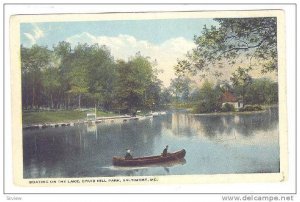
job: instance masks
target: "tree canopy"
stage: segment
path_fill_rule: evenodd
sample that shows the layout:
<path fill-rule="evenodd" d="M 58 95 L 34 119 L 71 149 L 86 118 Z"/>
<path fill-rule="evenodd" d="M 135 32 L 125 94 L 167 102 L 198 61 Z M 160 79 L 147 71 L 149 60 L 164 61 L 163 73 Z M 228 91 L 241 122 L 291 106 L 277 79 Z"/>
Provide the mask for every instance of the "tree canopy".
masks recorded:
<path fill-rule="evenodd" d="M 182 60 L 180 60 L 175 68 L 177 72 L 183 72 L 187 71 L 195 73 L 198 72 L 204 72 L 209 69 L 210 66 L 221 67 L 225 65 L 234 65 L 239 60 L 247 60 L 247 68 L 253 68 L 254 60 L 259 63 L 256 67 L 260 67 L 262 73 L 277 71 L 277 19 L 273 17 L 263 17 L 261 18 L 219 18 L 213 19 L 219 23 L 219 26 L 204 27 L 201 35 L 194 37 L 194 42 L 196 46 L 191 52 L 187 53 L 186 58 Z M 217 76 L 220 72 L 215 72 Z"/>
<path fill-rule="evenodd" d="M 160 100 L 161 86 L 161 81 L 157 79 L 152 63 L 150 62 L 148 58 L 144 57 L 138 53 L 127 62 L 120 60 L 117 63 L 117 85 L 116 92 L 118 96 L 118 99 L 120 110 L 127 112 L 132 110 L 136 110 L 137 108 L 152 109 L 159 104 Z"/>
<path fill-rule="evenodd" d="M 170 89 L 175 96 L 177 102 L 179 99 L 183 101 L 187 101 L 189 98 L 190 91 L 191 89 L 191 85 L 192 81 L 186 76 L 182 75 L 178 75 L 176 78 L 172 79 L 171 80 Z"/>
<path fill-rule="evenodd" d="M 162 83 L 157 77 L 157 73 L 154 63 L 148 58 L 143 56 L 139 53 L 125 61 L 123 60 L 115 61 L 109 50 L 105 46 L 82 44 L 71 47 L 71 44 L 63 41 L 59 43 L 51 50 L 46 47 L 35 45 L 29 48 L 21 47 L 22 87 L 23 109 L 31 109 L 43 107 L 52 108 L 63 108 L 65 109 L 97 106 L 103 110 L 129 112 L 133 112 L 137 110 L 150 110 L 159 108 L 162 104 L 166 105 L 166 100 L 162 100 Z"/>

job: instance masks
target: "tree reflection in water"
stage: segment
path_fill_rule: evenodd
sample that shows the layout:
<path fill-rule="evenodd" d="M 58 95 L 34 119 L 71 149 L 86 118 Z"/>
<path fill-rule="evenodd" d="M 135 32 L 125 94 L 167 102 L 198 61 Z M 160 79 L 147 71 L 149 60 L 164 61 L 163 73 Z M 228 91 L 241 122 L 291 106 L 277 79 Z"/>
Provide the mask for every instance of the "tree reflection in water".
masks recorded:
<path fill-rule="evenodd" d="M 172 123 L 171 128 L 174 135 L 182 135 L 189 136 L 194 135 L 205 136 L 211 139 L 213 139 L 220 135 L 223 136 L 232 136 L 238 134 L 246 137 L 255 135 L 256 131 L 268 131 L 272 130 L 278 126 L 278 114 L 275 109 L 271 108 L 266 111 L 262 112 L 257 112 L 246 114 L 232 115 L 234 114 L 222 115 L 214 114 L 196 115 L 178 114 L 174 113 L 172 117 Z"/>
<path fill-rule="evenodd" d="M 23 130 L 23 164 L 24 178 L 63 177 L 104 176 L 137 175 L 157 175 L 214 173 L 273 172 L 277 172 L 279 168 L 279 145 L 278 116 L 277 108 L 272 108 L 264 112 L 235 115 L 206 115 L 196 116 L 180 112 L 145 120 L 116 123 L 103 123 L 89 126 L 82 124 L 71 127 L 49 128 L 37 130 Z M 126 173 L 126 170 L 118 170 L 108 169 L 112 164 L 112 156 L 124 156 L 126 149 L 131 149 L 134 156 L 146 156 L 160 154 L 167 143 L 172 151 L 183 149 L 187 149 L 186 164 L 168 165 L 161 165 Z"/>

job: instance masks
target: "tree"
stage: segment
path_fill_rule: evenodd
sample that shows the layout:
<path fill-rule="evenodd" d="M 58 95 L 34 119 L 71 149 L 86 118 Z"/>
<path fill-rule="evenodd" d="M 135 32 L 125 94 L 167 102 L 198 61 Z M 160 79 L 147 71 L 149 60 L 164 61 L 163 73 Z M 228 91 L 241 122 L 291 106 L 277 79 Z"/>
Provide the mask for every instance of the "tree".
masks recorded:
<path fill-rule="evenodd" d="M 146 88 L 146 90 L 144 100 L 144 107 L 147 109 L 155 110 L 160 107 L 161 103 L 161 98 L 160 93 L 161 95 L 161 89 L 162 83 L 160 80 L 156 79 L 150 83 L 149 84 Z"/>
<path fill-rule="evenodd" d="M 115 62 L 113 57 L 108 49 L 104 46 L 83 44 L 79 44 L 72 48 L 70 43 L 66 42 L 60 42 L 50 50 L 46 47 L 34 45 L 30 48 L 21 47 L 22 79 L 22 98 L 23 108 L 26 109 L 30 107 L 34 108 L 43 106 L 52 108 L 56 107 L 58 108 L 74 106 L 83 107 L 97 106 L 104 110 L 120 109 L 124 112 L 132 112 L 141 109 L 149 110 L 150 109 L 159 108 L 161 104 L 161 91 L 162 83 L 157 77 L 157 71 L 154 67 L 154 63 L 150 62 L 150 58 L 144 57 L 139 53 L 133 57 L 129 58 L 128 62 L 122 61 Z"/>
<path fill-rule="evenodd" d="M 155 81 L 156 77 L 155 77 L 152 65 L 148 58 L 144 57 L 138 54 L 134 57 L 130 58 L 128 62 L 122 61 L 123 60 L 118 61 L 117 66 L 118 78 L 116 90 L 116 94 L 118 95 L 118 99 L 119 107 L 122 111 L 127 112 L 135 111 L 138 108 L 148 106 L 152 106 L 153 104 L 150 92 L 156 89 L 151 88 Z"/>
<path fill-rule="evenodd" d="M 222 105 L 221 111 L 222 109 L 222 112 L 230 112 L 235 111 L 235 107 L 231 104 L 227 103 L 225 103 L 223 107 Z"/>
<path fill-rule="evenodd" d="M 245 96 L 245 101 L 246 99 L 247 103 L 256 104 L 273 104 L 278 103 L 278 83 L 266 78 L 261 78 L 263 79 L 254 79 L 250 86 L 249 87 L 247 92 Z"/>
<path fill-rule="evenodd" d="M 207 80 L 205 80 L 205 81 L 201 87 L 198 95 L 196 109 L 195 107 L 195 112 L 200 113 L 205 113 L 218 111 L 220 109 L 220 105 L 219 100 L 221 93 L 220 88 L 216 87 L 214 87 L 212 83 L 211 83 Z"/>
<path fill-rule="evenodd" d="M 160 94 L 160 105 L 164 107 L 165 109 L 166 107 L 166 105 L 170 103 L 171 103 L 172 99 L 172 94 L 170 88 L 164 88 Z"/>
<path fill-rule="evenodd" d="M 242 97 L 243 101 L 245 101 L 245 96 L 247 89 L 247 88 L 252 82 L 252 78 L 249 74 L 249 69 L 247 69 L 239 67 L 232 75 L 230 78 L 234 87 L 238 94 Z"/>
<path fill-rule="evenodd" d="M 106 46 L 99 46 L 98 44 L 94 44 L 89 47 L 88 54 L 84 57 L 86 57 L 89 65 L 87 66 L 88 86 L 88 90 L 90 94 L 91 100 L 92 103 L 102 107 L 102 108 L 106 110 L 110 110 L 112 106 L 112 102 L 115 96 L 116 78 L 117 74 L 116 70 L 116 66 L 112 56 L 110 52 Z"/>
<path fill-rule="evenodd" d="M 60 80 L 59 69 L 56 67 L 49 67 L 43 72 L 42 77 L 42 81 L 46 96 L 49 99 L 45 99 L 49 102 L 46 104 L 52 108 L 54 108 L 54 100 L 57 101 L 61 85 Z M 50 105 L 49 103 L 50 100 Z"/>
<path fill-rule="evenodd" d="M 72 53 L 72 56 L 71 69 L 68 73 L 68 77 L 70 88 L 67 92 L 71 95 L 78 97 L 78 107 L 81 108 L 81 97 L 88 92 L 88 71 L 89 61 L 88 52 L 89 46 L 86 44 L 78 44 L 74 49 L 74 53 Z"/>
<path fill-rule="evenodd" d="M 221 65 L 219 63 L 235 64 L 238 58 L 243 59 L 241 60 L 249 59 L 247 67 L 252 68 L 252 62 L 254 58 L 261 63 L 262 68 L 261 70 L 263 73 L 277 71 L 277 22 L 275 17 L 262 17 L 260 18 L 221 18 L 213 19 L 220 24 L 217 26 L 211 26 L 210 28 L 204 27 L 201 35 L 193 37 L 196 48 L 192 50 L 192 52 L 188 53 L 186 59 L 178 61 L 176 68 L 176 72 L 182 72 L 189 71 L 194 73 L 207 71 L 210 65 L 215 66 Z"/>
<path fill-rule="evenodd" d="M 191 80 L 186 76 L 182 75 L 178 75 L 177 77 L 171 80 L 171 84 L 170 85 L 171 90 L 175 95 L 177 103 L 179 100 L 180 97 L 182 101 L 187 102 L 189 98 L 190 94 L 190 90 Z"/>
<path fill-rule="evenodd" d="M 30 102 L 31 108 L 37 107 L 41 104 L 42 86 L 42 70 L 46 69 L 50 64 L 51 53 L 46 47 L 34 45 L 30 48 L 26 48 L 21 45 L 21 62 L 22 76 L 24 79 L 22 82 L 23 97 L 27 107 Z"/>
<path fill-rule="evenodd" d="M 68 108 L 70 104 L 70 95 L 71 94 L 67 93 L 70 89 L 70 79 L 69 75 L 71 71 L 71 64 L 73 59 L 72 56 L 72 51 L 71 44 L 67 42 L 63 41 L 58 43 L 59 44 L 53 47 L 54 51 L 55 58 L 58 62 L 58 66 L 59 76 L 58 78 L 60 83 L 60 87 L 57 93 L 60 107 L 64 105 L 67 109 Z"/>

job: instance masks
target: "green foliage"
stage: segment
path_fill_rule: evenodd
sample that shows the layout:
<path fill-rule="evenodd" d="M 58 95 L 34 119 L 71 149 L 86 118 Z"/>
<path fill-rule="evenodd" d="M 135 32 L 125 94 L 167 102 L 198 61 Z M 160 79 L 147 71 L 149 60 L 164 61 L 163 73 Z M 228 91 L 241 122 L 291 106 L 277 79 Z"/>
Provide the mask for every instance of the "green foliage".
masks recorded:
<path fill-rule="evenodd" d="M 232 104 L 226 103 L 222 106 L 221 111 L 224 112 L 234 112 L 235 110 L 235 108 Z"/>
<path fill-rule="evenodd" d="M 242 91 L 243 84 L 245 80 L 241 79 L 242 83 L 231 85 L 228 83 L 218 84 L 215 86 L 211 83 L 206 80 L 201 87 L 201 88 L 194 91 L 191 96 L 190 102 L 195 104 L 193 112 L 196 113 L 208 113 L 212 112 L 221 111 L 226 112 L 235 111 L 234 106 L 228 103 L 224 104 L 221 108 L 222 102 L 221 96 L 222 98 L 223 93 L 229 90 L 235 92 L 236 95 L 240 95 L 238 93 Z M 247 87 L 244 90 L 244 103 L 248 104 L 243 108 L 239 109 L 239 111 L 259 111 L 263 109 L 261 105 L 278 104 L 278 83 L 266 78 L 262 78 L 260 79 L 254 79 L 249 83 L 247 83 Z"/>
<path fill-rule="evenodd" d="M 235 91 L 237 95 L 241 96 L 243 101 L 245 102 L 245 95 L 247 91 L 249 86 L 252 82 L 252 78 L 248 73 L 250 69 L 246 69 L 239 67 L 232 75 L 230 78 L 231 81 L 233 85 L 234 88 L 235 86 Z"/>
<path fill-rule="evenodd" d="M 56 123 L 64 121 L 75 121 L 83 119 L 87 118 L 86 117 L 86 113 L 85 111 L 73 110 L 64 110 L 62 111 L 51 111 L 31 112 L 23 112 L 22 114 L 23 124 L 28 124 L 47 123 Z M 114 114 L 101 111 L 97 111 L 97 116 L 112 116 L 116 114 Z"/>
<path fill-rule="evenodd" d="M 244 107 L 239 110 L 240 111 L 244 111 L 242 112 L 247 111 L 259 111 L 263 110 L 262 106 L 258 105 L 245 105 Z"/>
<path fill-rule="evenodd" d="M 278 103 L 278 83 L 266 78 L 263 78 L 259 79 L 254 79 L 252 83 L 249 87 L 246 93 L 245 98 L 246 103 L 253 104 L 274 104 Z"/>
<path fill-rule="evenodd" d="M 197 100 L 198 100 L 198 104 L 195 106 L 194 111 L 196 113 L 206 113 L 219 111 L 220 107 L 220 103 L 221 104 L 219 100 L 221 95 L 221 92 L 219 88 L 218 87 L 214 87 L 213 84 L 206 80 L 200 89 Z"/>
<path fill-rule="evenodd" d="M 188 77 L 181 74 L 176 78 L 171 81 L 171 86 L 166 89 L 162 89 L 162 83 L 157 77 L 157 71 L 150 59 L 139 54 L 132 57 L 127 61 L 115 61 L 109 50 L 104 46 L 80 44 L 72 48 L 68 42 L 61 42 L 51 50 L 45 47 L 35 45 L 30 48 L 21 47 L 22 89 L 22 99 L 23 109 L 37 109 L 41 107 L 55 109 L 71 109 L 83 107 L 92 107 L 96 106 L 104 111 L 111 111 L 129 113 L 134 113 L 138 110 L 150 111 L 169 107 L 171 102 L 175 100 L 174 107 L 194 107 L 196 113 L 205 113 L 219 111 L 221 110 L 221 103 L 220 98 L 225 89 L 229 89 L 239 96 L 243 97 L 244 102 L 248 104 L 273 104 L 278 103 L 278 84 L 268 79 L 252 79 L 249 75 L 250 68 L 239 68 L 232 74 L 231 79 L 232 86 L 227 82 L 221 88 L 219 84 L 214 86 L 212 82 L 206 81 L 200 88 L 194 89 L 191 88 L 192 81 Z M 225 110 L 232 110 L 228 108 Z"/>
<path fill-rule="evenodd" d="M 262 64 L 262 68 L 261 70 L 263 73 L 277 71 L 277 20 L 273 17 L 262 17 L 260 18 L 229 18 L 213 19 L 219 23 L 219 26 L 204 27 L 201 35 L 194 37 L 194 42 L 197 47 L 187 54 L 186 59 L 179 61 L 176 67 L 176 71 L 179 73 L 188 71 L 193 73 L 206 71 L 210 65 L 216 66 L 221 62 L 230 65 L 234 64 L 239 59 L 249 59 L 249 67 L 251 67 L 251 60 L 254 58 Z"/>
<path fill-rule="evenodd" d="M 191 102 L 187 103 L 179 103 L 175 102 L 171 104 L 170 107 L 174 109 L 182 109 L 190 111 L 195 111 L 195 109 L 199 103 L 195 103 Z"/>
<path fill-rule="evenodd" d="M 43 95 L 42 80 L 43 69 L 44 70 L 50 66 L 51 52 L 45 47 L 34 45 L 29 49 L 21 46 L 21 69 L 22 75 L 25 80 L 22 80 L 22 95 L 23 95 L 22 99 L 23 103 L 27 106 L 34 107 L 42 105 L 43 101 L 43 96 L 38 95 Z"/>
<path fill-rule="evenodd" d="M 239 67 L 230 77 L 231 82 L 221 86 L 219 84 L 215 86 L 206 82 L 200 89 L 193 90 L 188 101 L 198 103 L 194 110 L 197 112 L 211 112 L 220 110 L 220 104 L 222 104 L 220 99 L 221 93 L 229 90 L 235 94 L 237 98 L 248 104 L 273 104 L 278 103 L 278 84 L 267 79 L 255 80 L 250 75 L 250 71 L 254 68 L 260 68 L 262 73 L 273 72 L 277 73 L 277 19 L 273 17 L 262 17 L 258 18 L 219 18 L 214 20 L 218 22 L 218 26 L 203 26 L 202 33 L 194 37 L 195 48 L 187 53 L 186 58 L 179 60 L 175 68 L 176 72 L 181 75 L 188 73 L 199 76 L 202 78 L 206 78 L 207 73 L 212 74 L 219 78 L 223 73 L 216 68 L 231 67 L 240 61 L 247 66 L 243 68 Z M 253 61 L 257 63 L 254 67 Z M 232 110 L 227 108 L 222 110 Z M 211 72 L 212 68 L 215 72 Z"/>
<path fill-rule="evenodd" d="M 118 95 L 118 106 L 122 112 L 128 112 L 135 111 L 140 108 L 153 109 L 160 104 L 161 82 L 156 78 L 155 72 L 149 59 L 138 54 L 127 62 L 123 61 L 118 61 L 117 68 L 118 79 L 117 82 L 116 94 Z"/>
<path fill-rule="evenodd" d="M 249 85 L 252 81 L 252 79 L 250 75 L 249 74 L 249 69 L 244 69 L 240 67 L 231 75 L 230 79 L 232 82 L 234 86 L 245 86 Z"/>
<path fill-rule="evenodd" d="M 193 111 L 195 113 L 207 113 L 214 112 L 214 108 L 212 106 L 209 102 L 200 101 L 194 108 Z"/>
<path fill-rule="evenodd" d="M 191 80 L 186 76 L 180 75 L 175 78 L 171 80 L 170 89 L 170 90 L 175 96 L 177 102 L 181 101 L 186 102 L 189 100 L 191 86 L 190 88 L 191 83 Z"/>
<path fill-rule="evenodd" d="M 144 57 L 139 53 L 127 61 L 129 62 L 121 61 L 115 62 L 109 50 L 104 46 L 83 44 L 79 44 L 72 48 L 70 43 L 66 42 L 60 42 L 51 50 L 36 45 L 29 48 L 21 47 L 23 109 L 37 109 L 41 107 L 50 108 L 70 109 L 84 107 L 92 107 L 96 106 L 106 111 L 122 111 L 127 113 L 142 109 L 149 110 L 153 110 L 161 107 L 161 82 L 157 77 L 157 71 L 149 58 Z M 163 103 L 166 104 L 166 99 Z"/>
<path fill-rule="evenodd" d="M 170 102 L 171 104 L 172 98 L 172 93 L 170 89 L 168 88 L 164 88 L 166 89 L 163 89 L 161 94 L 160 95 L 160 102 L 162 106 L 164 106 L 165 109 L 167 104 L 168 105 Z"/>

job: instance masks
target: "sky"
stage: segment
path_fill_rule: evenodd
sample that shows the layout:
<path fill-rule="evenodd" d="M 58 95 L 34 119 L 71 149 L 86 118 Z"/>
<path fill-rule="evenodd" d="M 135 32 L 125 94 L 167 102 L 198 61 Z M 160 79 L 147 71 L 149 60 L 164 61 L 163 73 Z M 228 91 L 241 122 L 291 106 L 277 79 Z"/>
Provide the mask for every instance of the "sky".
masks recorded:
<path fill-rule="evenodd" d="M 166 87 L 170 85 L 170 80 L 175 77 L 174 71 L 174 67 L 177 63 L 177 59 L 183 58 L 186 53 L 195 47 L 193 40 L 194 35 L 200 35 L 204 25 L 209 26 L 218 24 L 211 19 L 201 19 L 172 19 L 150 20 L 126 20 L 104 21 L 67 22 L 21 23 L 20 33 L 21 44 L 26 47 L 30 47 L 34 44 L 46 46 L 50 49 L 60 41 L 65 41 L 69 42 L 74 46 L 79 43 L 106 45 L 110 50 L 115 59 L 123 59 L 125 60 L 139 52 L 144 56 L 150 57 L 152 61 L 156 60 L 158 69 L 162 71 L 158 76 Z"/>

